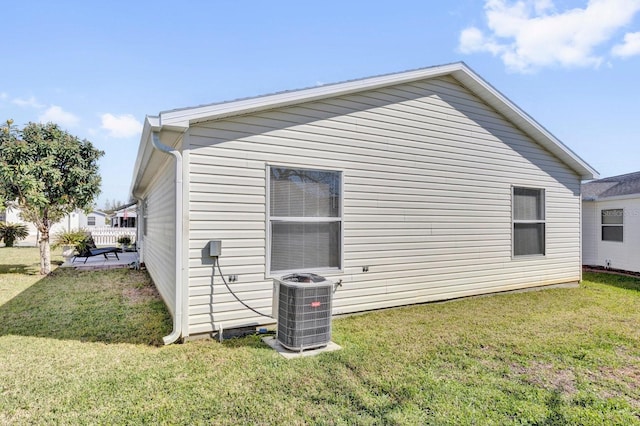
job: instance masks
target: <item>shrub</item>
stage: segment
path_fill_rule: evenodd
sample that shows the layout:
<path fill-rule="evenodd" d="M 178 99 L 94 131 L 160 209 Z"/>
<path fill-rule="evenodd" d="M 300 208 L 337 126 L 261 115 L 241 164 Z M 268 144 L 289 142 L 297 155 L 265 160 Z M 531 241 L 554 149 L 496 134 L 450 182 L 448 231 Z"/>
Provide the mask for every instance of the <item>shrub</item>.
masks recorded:
<path fill-rule="evenodd" d="M 29 234 L 27 226 L 23 224 L 9 223 L 0 223 L 0 240 L 4 240 L 5 246 L 8 247 L 13 247 L 16 240 L 23 240 L 27 238 Z"/>
<path fill-rule="evenodd" d="M 87 232 L 84 230 L 75 230 L 71 231 L 61 231 L 55 234 L 53 238 L 53 248 L 56 248 L 60 246 L 78 246 L 82 244 L 87 238 Z"/>
<path fill-rule="evenodd" d="M 127 235 L 122 235 L 124 236 L 120 236 L 117 240 L 118 243 L 126 246 L 130 245 L 132 243 L 132 239 L 131 237 Z"/>

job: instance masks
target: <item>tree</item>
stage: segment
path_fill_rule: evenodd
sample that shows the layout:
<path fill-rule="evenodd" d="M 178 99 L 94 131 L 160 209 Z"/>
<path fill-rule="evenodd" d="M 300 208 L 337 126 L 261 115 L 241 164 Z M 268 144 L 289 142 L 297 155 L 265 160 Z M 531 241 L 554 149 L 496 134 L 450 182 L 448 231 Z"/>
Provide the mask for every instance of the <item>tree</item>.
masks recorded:
<path fill-rule="evenodd" d="M 6 223 L 0 223 L 0 241 L 4 240 L 5 246 L 8 247 L 13 247 L 16 240 L 23 240 L 27 238 L 29 234 L 27 226 L 23 224 Z"/>
<path fill-rule="evenodd" d="M 126 204 L 114 198 L 113 200 L 107 199 L 105 201 L 103 212 L 104 211 L 108 213 L 111 213 L 116 210 L 119 210 L 121 206 L 123 206 Z"/>
<path fill-rule="evenodd" d="M 105 153 L 97 149 L 89 141 L 80 139 L 59 128 L 56 124 L 29 123 L 20 131 L 12 126 L 12 120 L 8 120 L 6 125 L 0 133 L 0 199 L 3 205 L 9 202 L 15 202 L 21 210 L 22 219 L 34 224 L 40 232 L 40 274 L 47 274 L 51 271 L 50 260 L 50 238 L 49 233 L 51 225 L 76 209 L 88 210 L 100 191 L 101 179 L 98 168 L 98 160 Z"/>

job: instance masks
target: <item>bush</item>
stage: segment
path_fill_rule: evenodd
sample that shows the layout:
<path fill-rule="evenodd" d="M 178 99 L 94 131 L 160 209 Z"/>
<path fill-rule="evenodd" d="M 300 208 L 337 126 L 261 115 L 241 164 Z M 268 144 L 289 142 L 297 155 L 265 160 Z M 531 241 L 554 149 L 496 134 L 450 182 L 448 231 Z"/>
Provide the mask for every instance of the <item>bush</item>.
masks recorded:
<path fill-rule="evenodd" d="M 118 243 L 126 246 L 130 245 L 132 243 L 132 239 L 130 236 L 126 235 L 122 236 L 120 236 L 117 240 Z"/>
<path fill-rule="evenodd" d="M 87 238 L 87 232 L 84 230 L 75 230 L 71 231 L 61 231 L 55 234 L 53 240 L 53 248 L 56 248 L 60 246 L 78 246 L 82 244 Z"/>
<path fill-rule="evenodd" d="M 4 239 L 5 247 L 13 247 L 16 240 L 23 240 L 27 238 L 29 234 L 27 226 L 23 224 L 9 223 L 0 223 L 0 241 Z"/>

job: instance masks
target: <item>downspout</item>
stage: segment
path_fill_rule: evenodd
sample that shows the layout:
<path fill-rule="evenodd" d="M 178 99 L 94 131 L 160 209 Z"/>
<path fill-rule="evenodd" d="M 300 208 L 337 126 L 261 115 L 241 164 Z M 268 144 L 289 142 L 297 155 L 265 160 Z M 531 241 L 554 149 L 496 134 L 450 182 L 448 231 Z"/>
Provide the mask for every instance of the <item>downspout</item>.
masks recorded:
<path fill-rule="evenodd" d="M 135 241 L 136 245 L 136 249 L 138 254 L 138 270 L 140 265 L 144 263 L 144 236 L 141 227 L 141 218 L 143 214 L 145 208 L 144 204 L 144 200 L 138 196 L 133 192 L 133 198 L 135 199 L 138 206 L 138 218 L 136 221 L 136 237 Z"/>
<path fill-rule="evenodd" d="M 175 243 L 176 252 L 175 265 L 176 288 L 175 303 L 173 323 L 173 331 L 167 336 L 163 337 L 164 344 L 167 345 L 174 343 L 181 337 L 182 321 L 183 316 L 182 301 L 184 296 L 183 292 L 182 273 L 182 253 L 183 249 L 182 242 L 183 235 L 182 228 L 183 219 L 182 206 L 183 191 L 182 182 L 182 156 L 180 152 L 161 143 L 158 132 L 153 131 L 152 138 L 153 147 L 164 153 L 171 155 L 175 158 Z"/>

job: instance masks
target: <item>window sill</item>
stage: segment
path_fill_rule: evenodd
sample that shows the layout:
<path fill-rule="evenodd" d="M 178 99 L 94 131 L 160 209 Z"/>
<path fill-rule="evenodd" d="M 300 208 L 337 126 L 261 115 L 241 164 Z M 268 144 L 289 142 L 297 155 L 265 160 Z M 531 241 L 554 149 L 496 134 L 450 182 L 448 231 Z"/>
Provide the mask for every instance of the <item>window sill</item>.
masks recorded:
<path fill-rule="evenodd" d="M 322 276 L 327 276 L 338 275 L 342 274 L 345 270 L 338 268 L 329 268 L 327 269 L 303 269 L 280 271 L 272 271 L 266 274 L 265 275 L 265 279 L 269 279 L 280 278 L 285 275 L 296 273 L 311 273 L 316 274 Z"/>
<path fill-rule="evenodd" d="M 546 254 L 532 254 L 530 255 L 512 255 L 511 259 L 517 261 L 524 260 L 529 260 L 533 259 L 546 258 Z"/>

